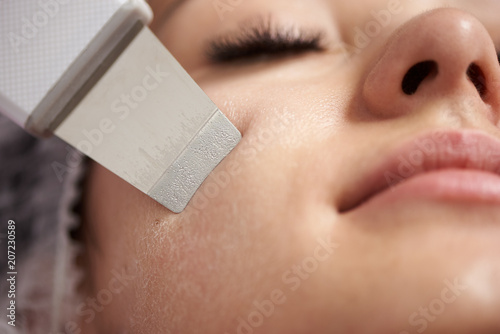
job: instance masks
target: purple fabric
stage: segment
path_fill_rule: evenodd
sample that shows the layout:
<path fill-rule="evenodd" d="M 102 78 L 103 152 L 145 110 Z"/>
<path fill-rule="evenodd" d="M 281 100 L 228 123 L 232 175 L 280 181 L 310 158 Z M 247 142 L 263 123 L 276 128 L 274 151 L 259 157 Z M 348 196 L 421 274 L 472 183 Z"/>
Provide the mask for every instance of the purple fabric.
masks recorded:
<path fill-rule="evenodd" d="M 0 271 L 7 273 L 7 224 L 9 220 L 15 221 L 16 249 L 16 327 L 8 326 L 4 310 L 0 324 L 0 333 L 45 333 L 54 332 L 65 318 L 69 317 L 72 309 L 67 303 L 73 303 L 76 297 L 75 286 L 79 273 L 73 261 L 79 250 L 79 244 L 70 238 L 70 231 L 80 225 L 78 210 L 81 194 L 81 186 L 87 162 L 70 147 L 56 137 L 41 140 L 33 137 L 4 117 L 0 115 Z M 0 309 L 6 310 L 8 284 L 3 278 L 0 282 Z"/>

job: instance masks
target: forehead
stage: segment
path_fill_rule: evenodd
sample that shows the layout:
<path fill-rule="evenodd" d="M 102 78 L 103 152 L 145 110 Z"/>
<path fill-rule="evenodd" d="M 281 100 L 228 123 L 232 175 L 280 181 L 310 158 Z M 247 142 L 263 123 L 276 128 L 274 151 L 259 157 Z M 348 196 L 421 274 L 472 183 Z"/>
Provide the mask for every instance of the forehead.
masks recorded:
<path fill-rule="evenodd" d="M 289 0 L 284 2 L 291 6 L 298 3 L 303 3 L 307 6 L 313 2 L 318 3 L 323 3 L 339 10 L 354 11 L 352 10 L 368 11 L 374 9 L 382 9 L 386 7 L 392 7 L 396 6 L 422 8 L 451 7 L 458 7 L 478 15 L 494 17 L 498 20 L 498 15 L 500 8 L 500 0 L 396 0 L 301 0 Z M 150 0 L 147 1 L 155 13 L 155 21 L 160 21 L 173 12 L 184 3 L 193 2 L 203 6 L 217 7 L 216 5 L 227 7 L 228 6 L 237 6 L 242 4 L 259 6 L 265 9 L 279 3 L 284 4 L 279 0 L 268 0 L 264 1 L 248 0 Z"/>
<path fill-rule="evenodd" d="M 498 48 L 500 45 L 500 0 L 283 0 L 175 0 L 147 0 L 154 12 L 155 16 L 151 28 L 156 31 L 166 20 L 174 15 L 181 8 L 205 8 L 204 14 L 211 12 L 215 12 L 214 8 L 218 4 L 235 7 L 242 5 L 247 9 L 267 11 L 279 11 L 280 9 L 294 7 L 303 9 L 302 14 L 318 11 L 314 9 L 323 8 L 322 15 L 330 15 L 346 27 L 363 24 L 367 20 L 371 19 L 370 12 L 386 9 L 396 6 L 402 7 L 407 15 L 402 15 L 394 20 L 400 24 L 415 15 L 427 10 L 442 7 L 453 7 L 465 10 L 479 18 L 491 34 Z M 325 7 L 321 5 L 327 5 L 331 10 L 324 11 Z M 228 22 L 219 22 L 222 26 Z M 186 14 L 192 11 L 187 10 Z"/>

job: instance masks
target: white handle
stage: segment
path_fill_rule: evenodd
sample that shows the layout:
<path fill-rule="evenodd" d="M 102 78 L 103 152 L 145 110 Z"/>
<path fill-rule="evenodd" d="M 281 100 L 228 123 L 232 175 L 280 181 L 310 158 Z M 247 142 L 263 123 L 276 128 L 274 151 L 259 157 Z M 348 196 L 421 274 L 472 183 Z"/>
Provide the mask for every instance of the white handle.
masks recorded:
<path fill-rule="evenodd" d="M 24 128 L 28 120 L 35 112 L 40 115 L 51 113 L 53 109 L 70 100 L 82 81 L 81 77 L 87 75 L 92 62 L 102 58 L 97 57 L 111 44 L 123 36 L 123 31 L 140 21 L 146 25 L 152 20 L 152 11 L 143 0 L 1 0 L 0 5 L 0 35 L 2 41 L 0 45 L 0 111 Z"/>

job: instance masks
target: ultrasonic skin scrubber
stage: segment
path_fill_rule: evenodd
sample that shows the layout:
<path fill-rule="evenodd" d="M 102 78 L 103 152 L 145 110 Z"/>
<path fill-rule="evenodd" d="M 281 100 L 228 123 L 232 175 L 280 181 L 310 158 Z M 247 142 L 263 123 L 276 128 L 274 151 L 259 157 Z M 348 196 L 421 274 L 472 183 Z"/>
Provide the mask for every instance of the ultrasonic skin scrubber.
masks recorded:
<path fill-rule="evenodd" d="M 6 0 L 0 2 L 0 34 L 3 40 L 0 50 L 0 112 L 34 135 L 45 138 L 54 134 L 174 212 L 181 213 L 204 180 L 241 139 L 240 133 L 198 86 L 147 27 L 152 18 L 152 11 L 143 0 Z"/>

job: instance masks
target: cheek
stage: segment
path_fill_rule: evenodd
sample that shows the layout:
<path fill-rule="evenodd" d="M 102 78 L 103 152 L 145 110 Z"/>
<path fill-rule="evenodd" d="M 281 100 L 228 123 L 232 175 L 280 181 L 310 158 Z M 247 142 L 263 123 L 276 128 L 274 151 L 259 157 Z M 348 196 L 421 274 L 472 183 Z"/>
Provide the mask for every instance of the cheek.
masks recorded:
<path fill-rule="evenodd" d="M 311 224 L 321 224 L 298 204 L 300 193 L 294 193 L 288 182 L 290 173 L 277 163 L 281 157 L 274 152 L 256 151 L 254 158 L 247 161 L 241 160 L 240 171 L 224 186 L 221 180 L 222 173 L 232 161 L 227 159 L 204 184 L 195 197 L 192 204 L 183 215 L 181 223 L 174 227 L 166 221 L 154 226 L 142 237 L 141 253 L 145 254 L 143 266 L 147 272 L 144 278 L 150 285 L 140 292 L 141 298 L 152 306 L 140 311 L 141 315 L 154 314 L 156 319 L 160 319 L 171 328 L 179 330 L 188 323 L 199 323 L 208 326 L 230 329 L 234 326 L 233 320 L 248 313 L 253 300 L 268 298 L 272 290 L 289 288 L 283 281 L 282 275 L 308 254 L 315 241 L 317 228 L 311 228 Z M 219 184 L 219 193 L 209 190 L 211 184 Z M 213 319 L 214 310 L 226 316 Z M 179 317 L 183 318 L 184 324 L 175 322 Z M 207 203 L 201 209 L 195 206 L 200 203 Z M 184 328 L 183 332 L 196 332 L 195 328 L 190 331 Z"/>
<path fill-rule="evenodd" d="M 255 128 L 255 136 L 259 138 L 266 135 L 269 131 L 273 132 L 273 136 L 279 136 L 281 141 L 286 139 L 291 141 L 304 140 L 300 135 L 311 136 L 329 136 L 336 131 L 345 122 L 346 108 L 348 104 L 348 94 L 343 90 L 336 90 L 322 82 L 313 81 L 291 82 L 285 84 L 279 83 L 262 85 L 261 80 L 250 80 L 241 82 L 237 79 L 236 83 L 231 81 L 200 83 L 200 85 L 208 96 L 240 131 L 245 136 L 248 131 Z"/>
<path fill-rule="evenodd" d="M 311 195 L 315 188 L 311 180 L 315 174 L 306 171 L 310 166 L 306 159 L 312 152 L 306 140 L 293 147 L 287 138 L 294 125 L 265 123 L 263 118 L 257 118 L 249 124 L 241 144 L 214 171 L 198 191 L 187 208 L 181 215 L 173 216 L 148 204 L 150 214 L 143 210 L 144 216 L 140 226 L 135 229 L 136 254 L 131 255 L 142 265 L 144 277 L 137 281 L 148 285 L 136 287 L 142 307 L 138 318 L 153 314 L 159 319 L 163 319 L 171 325 L 182 309 L 190 310 L 187 318 L 215 325 L 215 320 L 205 318 L 212 315 L 214 307 L 228 315 L 220 321 L 230 321 L 247 312 L 248 302 L 283 285 L 282 275 L 313 249 L 319 230 L 325 235 L 331 214 L 325 218 L 324 214 L 329 206 L 311 203 L 319 197 Z M 302 131 L 310 132 L 310 140 L 315 139 L 311 126 L 303 126 Z"/>
<path fill-rule="evenodd" d="M 242 142 L 216 169 L 203 184 L 182 214 L 175 215 L 111 174 L 99 169 L 94 178 L 91 200 L 100 213 L 95 217 L 100 243 L 104 248 L 100 257 L 104 266 L 114 263 L 118 265 L 135 265 L 139 267 L 139 276 L 109 312 L 133 314 L 133 320 L 142 331 L 156 332 L 169 328 L 190 332 L 184 323 L 192 323 L 194 333 L 200 324 L 223 328 L 234 328 L 233 320 L 250 312 L 252 300 L 263 298 L 275 289 L 287 290 L 306 281 L 294 275 L 282 278 L 294 266 L 313 254 L 319 236 L 330 235 L 335 213 L 328 194 L 333 187 L 326 186 L 332 182 L 339 160 L 332 147 L 341 112 L 334 113 L 342 104 L 332 96 L 327 87 L 311 82 L 291 82 L 286 85 L 273 84 L 263 88 L 255 78 L 235 83 L 226 81 L 202 82 L 202 88 L 239 129 L 243 134 Z M 285 307 L 300 310 L 309 290 L 307 288 L 295 296 L 303 296 Z M 216 321 L 212 318 L 214 308 L 226 316 Z M 99 279 L 104 284 L 108 276 L 104 275 Z M 152 317 L 159 320 L 153 322 L 144 320 Z"/>

